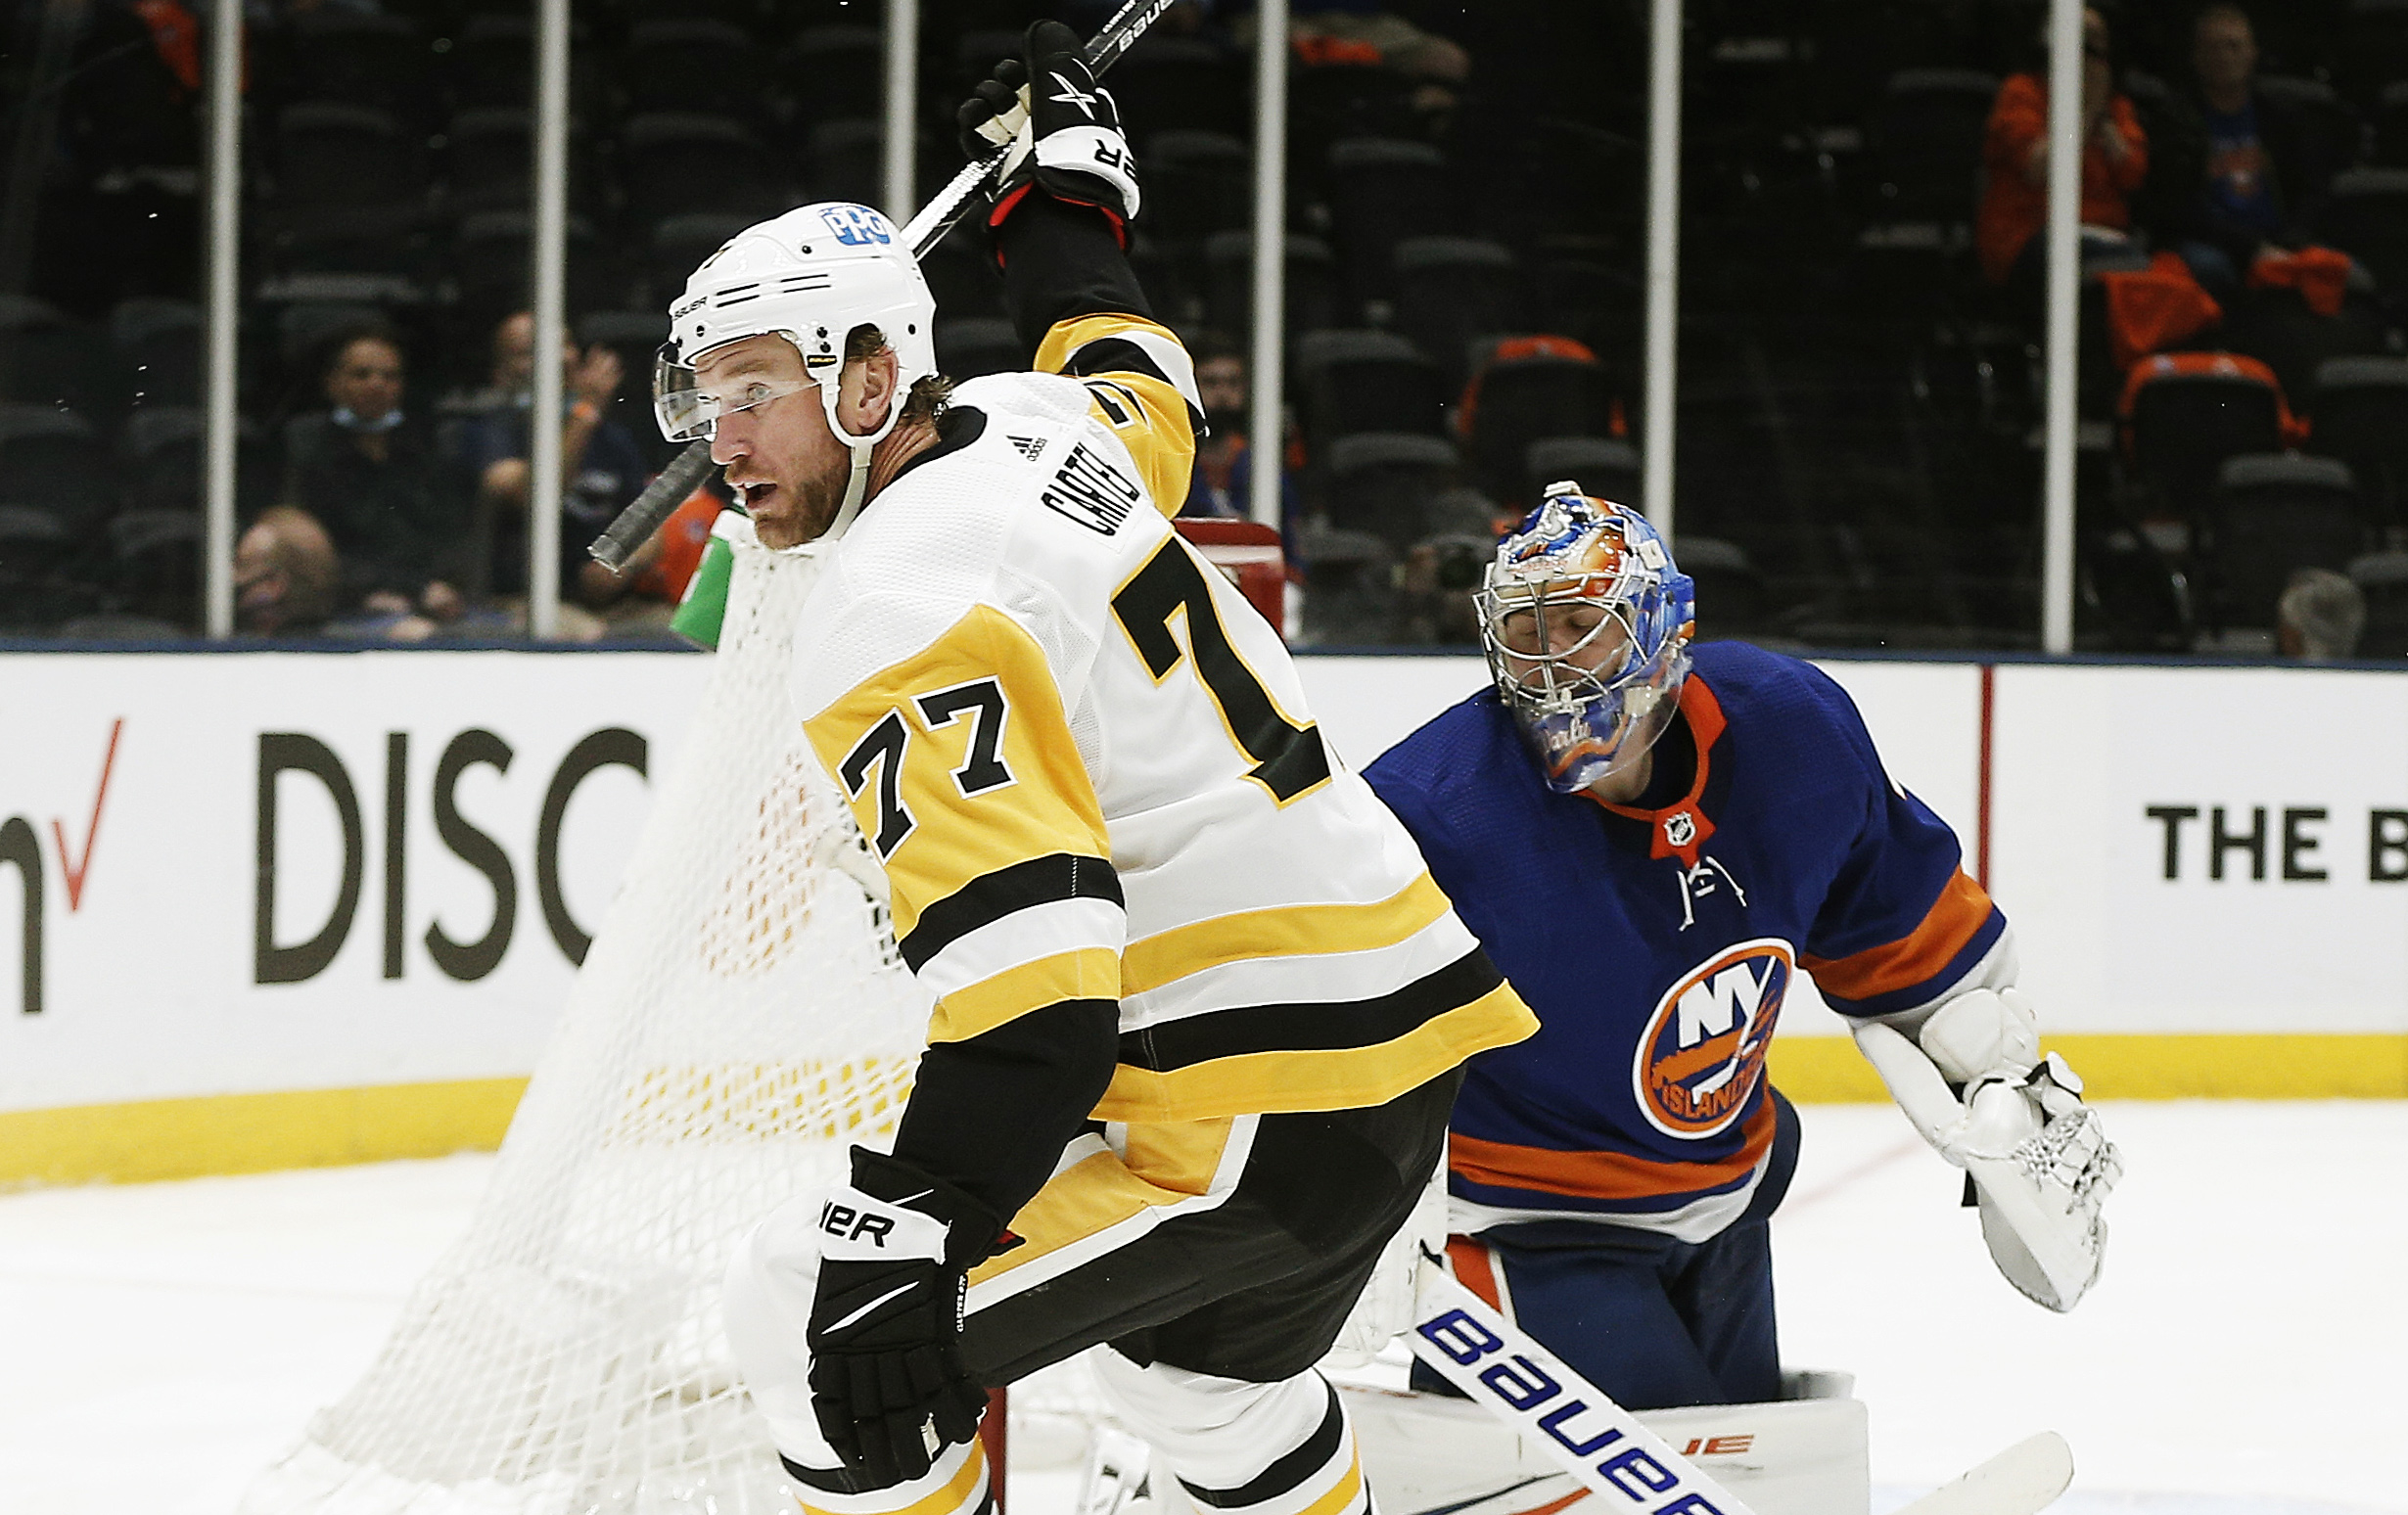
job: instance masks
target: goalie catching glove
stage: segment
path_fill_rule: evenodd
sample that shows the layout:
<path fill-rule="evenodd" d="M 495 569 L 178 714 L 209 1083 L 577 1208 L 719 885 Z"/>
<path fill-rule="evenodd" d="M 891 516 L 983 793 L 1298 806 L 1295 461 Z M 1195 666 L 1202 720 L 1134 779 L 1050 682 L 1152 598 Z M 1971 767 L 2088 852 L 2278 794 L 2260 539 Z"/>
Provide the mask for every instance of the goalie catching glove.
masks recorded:
<path fill-rule="evenodd" d="M 1857 1042 L 1910 1121 L 1944 1159 L 1968 1171 L 1976 1195 L 1984 1238 L 2003 1276 L 2027 1297 L 2057 1311 L 2070 1310 L 2100 1273 L 2107 1232 L 2100 1209 L 2123 1169 L 2097 1114 L 2081 1101 L 2082 1082 L 2056 1053 L 2040 1054 L 2035 1018 L 2025 997 L 2010 988 L 1974 990 L 1949 1000 L 1925 1019 L 1914 1040 L 1889 1025 L 1869 1021 L 1853 1028 Z"/>
<path fill-rule="evenodd" d="M 821 1263 L 808 1329 L 812 1409 L 824 1436 L 847 1464 L 882 1487 L 923 1476 L 945 1446 L 973 1439 L 988 1397 L 963 1366 L 958 1342 L 967 1269 L 993 1253 L 1003 1225 L 977 1199 L 894 1158 L 856 1147 L 852 1154 L 853 1183 L 833 1188 L 819 1215 Z"/>
<path fill-rule="evenodd" d="M 1083 58 L 1077 34 L 1059 22 L 1040 21 L 1029 26 L 1024 42 L 1025 59 L 1003 59 L 956 114 L 964 152 L 974 160 L 1008 142 L 1011 147 L 996 182 L 990 225 L 1000 224 L 1034 186 L 1055 200 L 1095 207 L 1106 214 L 1125 248 L 1128 222 L 1137 214 L 1140 198 L 1135 163 L 1111 93 L 1099 86 Z"/>

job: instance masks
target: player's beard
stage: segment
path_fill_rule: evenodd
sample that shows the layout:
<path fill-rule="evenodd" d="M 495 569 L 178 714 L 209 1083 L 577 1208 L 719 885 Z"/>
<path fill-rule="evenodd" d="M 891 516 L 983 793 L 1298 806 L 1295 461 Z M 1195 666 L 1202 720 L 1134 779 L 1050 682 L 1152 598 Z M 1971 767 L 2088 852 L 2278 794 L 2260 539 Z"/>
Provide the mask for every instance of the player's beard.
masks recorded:
<path fill-rule="evenodd" d="M 838 449 L 835 459 L 814 473 L 805 474 L 806 464 L 797 463 L 793 477 L 772 482 L 765 491 L 760 482 L 745 485 L 745 503 L 754 520 L 756 532 L 763 545 L 773 549 L 791 548 L 815 540 L 827 530 L 840 508 L 851 472 L 850 450 Z"/>

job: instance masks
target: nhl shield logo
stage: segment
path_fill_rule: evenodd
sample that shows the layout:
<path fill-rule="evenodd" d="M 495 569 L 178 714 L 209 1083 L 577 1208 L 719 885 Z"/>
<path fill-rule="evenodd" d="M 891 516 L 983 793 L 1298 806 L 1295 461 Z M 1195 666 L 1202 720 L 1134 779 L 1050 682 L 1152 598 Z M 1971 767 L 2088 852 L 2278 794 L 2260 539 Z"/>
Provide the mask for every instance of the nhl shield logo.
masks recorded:
<path fill-rule="evenodd" d="M 1729 946 L 1674 983 L 1662 996 L 1639 1040 L 1633 1068 L 1634 1088 L 1641 1111 L 1655 1129 L 1676 1137 L 1702 1138 L 1726 1129 L 1745 1109 L 1762 1079 L 1765 1060 L 1780 1010 L 1795 969 L 1791 944 L 1779 939 L 1757 939 Z"/>
<path fill-rule="evenodd" d="M 1687 848 L 1695 838 L 1697 829 L 1694 814 L 1686 808 L 1666 817 L 1663 822 L 1665 840 L 1670 847 L 1677 849 Z"/>

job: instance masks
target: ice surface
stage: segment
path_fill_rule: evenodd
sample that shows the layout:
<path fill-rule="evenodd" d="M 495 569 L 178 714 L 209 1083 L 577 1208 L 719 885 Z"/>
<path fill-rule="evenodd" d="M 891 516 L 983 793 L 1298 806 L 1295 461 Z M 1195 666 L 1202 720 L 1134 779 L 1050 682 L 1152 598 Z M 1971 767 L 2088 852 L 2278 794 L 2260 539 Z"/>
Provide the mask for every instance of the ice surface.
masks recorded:
<path fill-rule="evenodd" d="M 2332 1515 L 2342 1510 L 2408 1511 L 2394 1439 L 2408 1421 L 2408 1292 L 2396 1282 L 2408 1246 L 2408 1102 L 2113 1104 L 2104 1107 L 2129 1173 L 2107 1208 L 2112 1231 L 2105 1278 L 2072 1315 L 2057 1317 L 2021 1299 L 1992 1270 L 1957 1182 L 1887 1106 L 1805 1106 L 1805 1154 L 1775 1232 L 1785 1360 L 1853 1370 L 1871 1412 L 1876 1512 L 1890 1509 L 2036 1429 L 2057 1428 L 2071 1441 L 2079 1470 L 2063 1515 Z M 410 1284 L 466 1222 L 491 1160 L 465 1158 L 141 1186 L 54 1189 L 0 1196 L 0 1508 L 7 1515 L 226 1515 L 240 1488 L 367 1365 Z M 1020 1515 L 1060 1515 L 1070 1507 L 1074 1476 L 1015 1479 Z"/>

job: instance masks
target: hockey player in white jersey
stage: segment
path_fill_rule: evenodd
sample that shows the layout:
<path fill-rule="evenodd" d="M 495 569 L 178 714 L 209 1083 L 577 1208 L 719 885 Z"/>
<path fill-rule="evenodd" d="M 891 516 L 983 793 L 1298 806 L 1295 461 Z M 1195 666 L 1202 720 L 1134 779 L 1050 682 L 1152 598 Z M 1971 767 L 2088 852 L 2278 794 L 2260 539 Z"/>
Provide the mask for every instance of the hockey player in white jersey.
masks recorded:
<path fill-rule="evenodd" d="M 1111 98 L 1090 77 L 1066 27 L 1042 22 L 961 114 L 965 131 L 990 123 L 1025 82 L 1032 111 L 988 219 L 1010 308 L 1039 370 L 949 386 L 934 370 L 931 298 L 895 227 L 862 206 L 810 206 L 747 230 L 701 266 L 673 307 L 655 400 L 671 439 L 708 436 L 764 546 L 814 557 L 819 574 L 797 626 L 791 695 L 807 736 L 881 862 L 900 950 L 936 999 L 927 1048 L 890 1154 L 856 1148 L 850 1182 L 768 1216 L 731 1266 L 725 1318 L 732 1346 L 806 1507 L 845 1515 L 967 1515 L 992 1501 L 975 1429 L 985 1390 L 1100 1343 L 1103 1386 L 1199 1503 L 1244 1515 L 1343 1515 L 1368 1506 L 1344 1409 L 1314 1368 L 1439 1157 L 1462 1059 L 1528 1034 L 1536 1025 L 1437 891 L 1405 830 L 1323 745 L 1276 633 L 1167 524 L 1185 493 L 1198 411 L 1187 356 L 1150 314 L 1122 251 L 1140 194 Z"/>

